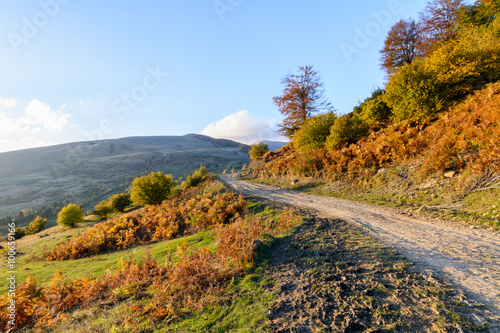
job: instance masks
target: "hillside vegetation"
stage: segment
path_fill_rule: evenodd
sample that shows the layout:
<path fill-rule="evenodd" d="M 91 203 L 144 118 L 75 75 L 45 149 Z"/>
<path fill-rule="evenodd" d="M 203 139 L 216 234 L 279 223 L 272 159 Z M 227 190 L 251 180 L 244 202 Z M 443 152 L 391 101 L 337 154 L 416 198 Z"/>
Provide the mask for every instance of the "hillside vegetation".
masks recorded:
<path fill-rule="evenodd" d="M 49 242 L 29 236 L 19 241 L 22 249 L 31 253 L 31 258 L 27 258 L 19 252 L 16 264 L 24 270 L 31 269 L 25 281 L 17 286 L 15 293 L 16 327 L 46 332 L 68 324 L 69 314 L 89 309 L 97 302 L 101 304 L 113 304 L 127 310 L 128 318 L 125 324 L 125 331 L 139 331 L 199 310 L 211 304 L 218 305 L 230 281 L 252 267 L 255 251 L 254 241 L 265 235 L 276 236 L 300 223 L 301 217 L 290 210 L 273 211 L 268 209 L 258 215 L 250 212 L 244 199 L 225 189 L 222 183 L 209 176 L 200 184 L 180 190 L 171 198 L 158 205 L 150 205 L 139 211 L 124 214 L 110 220 L 87 226 L 82 230 L 69 236 L 60 235 Z M 124 252 L 119 257 L 114 253 L 136 246 L 144 254 L 144 244 L 153 244 L 158 258 L 153 257 L 151 250 L 142 258 L 123 259 Z M 10 328 L 8 312 L 11 296 L 5 294 L 0 297 L 0 326 L 4 329 Z M 94 267 L 86 270 L 87 275 L 74 275 L 83 270 L 74 268 L 84 258 L 89 258 L 84 265 Z M 113 264 L 104 273 L 101 260 Z M 53 260 L 66 260 L 67 264 L 50 265 Z M 107 322 L 105 332 L 115 327 L 113 322 Z M 183 239 L 175 243 L 157 243 L 172 239 Z M 85 330 L 96 331 L 92 323 L 88 323 Z M 115 259 L 119 262 L 108 261 L 107 256 Z M 195 234 L 198 240 L 186 236 Z M 23 248 L 24 241 L 30 244 Z M 52 271 L 46 269 L 48 264 Z"/>
<path fill-rule="evenodd" d="M 8 310 L 11 298 L 15 300 L 16 329 L 26 332 L 267 332 L 280 328 L 303 327 L 302 320 L 296 320 L 298 313 L 313 313 L 314 327 L 330 326 L 341 331 L 379 330 L 396 331 L 412 331 L 423 328 L 438 332 L 447 332 L 458 326 L 478 333 L 486 327 L 473 322 L 462 298 L 447 287 L 414 272 L 404 258 L 350 224 L 338 220 L 318 219 L 306 213 L 264 202 L 250 202 L 234 194 L 209 174 L 200 184 L 180 190 L 165 201 L 97 223 L 86 222 L 71 229 L 64 229 L 60 226 L 47 229 L 45 235 L 28 235 L 18 241 L 16 265 L 21 268 L 16 278 L 21 281 L 12 297 L 9 292 L 0 296 L 0 326 L 4 331 L 10 329 Z M 289 300 L 295 304 L 294 310 L 289 310 L 283 297 L 290 291 L 294 292 Z M 288 289 L 290 276 L 302 288 Z M 318 308 L 317 301 L 321 299 L 325 303 Z M 0 276 L 8 278 L 6 270 Z"/>
<path fill-rule="evenodd" d="M 386 69 L 388 73 L 388 81 L 383 89 L 378 89 L 350 113 L 340 116 L 332 112 L 309 116 L 291 136 L 292 142 L 276 152 L 270 152 L 254 165 L 249 175 L 271 183 L 312 190 L 319 193 L 394 205 L 406 208 L 426 206 L 424 210 L 441 210 L 468 221 L 480 221 L 494 228 L 500 227 L 500 216 L 497 210 L 500 182 L 500 114 L 498 110 L 500 102 L 500 44 L 500 18 L 495 16 L 499 6 L 488 1 L 479 1 L 474 5 L 452 6 L 452 1 L 437 0 L 431 3 L 446 9 L 455 20 L 448 25 L 449 34 L 443 39 L 420 41 L 427 44 L 425 51 L 415 52 L 415 57 Z M 429 7 L 423 16 L 427 19 L 426 24 L 431 24 L 434 13 Z M 386 47 L 384 52 L 397 52 Z M 397 30 L 401 23 L 392 28 Z M 388 40 L 395 37 L 389 34 Z"/>

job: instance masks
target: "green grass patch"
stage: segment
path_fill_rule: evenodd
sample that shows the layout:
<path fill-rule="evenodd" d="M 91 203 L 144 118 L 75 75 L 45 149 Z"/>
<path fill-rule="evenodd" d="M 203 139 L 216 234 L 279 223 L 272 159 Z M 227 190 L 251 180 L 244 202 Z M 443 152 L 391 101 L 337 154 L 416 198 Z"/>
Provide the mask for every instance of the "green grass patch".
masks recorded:
<path fill-rule="evenodd" d="M 42 254 L 47 250 L 54 247 L 61 242 L 75 235 L 83 229 L 90 226 L 84 226 L 83 228 L 67 230 L 52 234 L 46 237 L 40 238 L 36 235 L 29 236 L 17 241 L 19 253 L 16 258 L 17 277 L 17 283 L 23 283 L 29 274 L 35 277 L 42 286 L 46 286 L 55 272 L 60 271 L 66 275 L 69 279 L 73 279 L 79 276 L 92 277 L 96 277 L 105 273 L 108 269 L 113 270 L 122 257 L 125 260 L 132 257 L 139 261 L 143 259 L 149 251 L 158 264 L 163 264 L 167 254 L 172 253 L 175 261 L 177 247 L 186 242 L 190 249 L 205 247 L 215 251 L 215 240 L 210 229 L 190 236 L 148 245 L 140 246 L 121 251 L 97 255 L 92 257 L 73 260 L 57 261 L 47 261 L 43 260 Z M 7 269 L 0 270 L 0 279 L 6 280 L 8 276 Z M 0 294 L 4 294 L 8 290 L 6 283 L 0 286 Z"/>
<path fill-rule="evenodd" d="M 159 325 L 154 332 L 211 332 L 215 333 L 236 332 L 267 332 L 271 329 L 269 319 L 265 316 L 274 297 L 271 292 L 266 292 L 264 288 L 268 282 L 261 269 L 257 268 L 254 272 L 233 280 L 227 290 L 223 304 L 209 307 L 200 312 L 194 313 L 171 325 Z"/>

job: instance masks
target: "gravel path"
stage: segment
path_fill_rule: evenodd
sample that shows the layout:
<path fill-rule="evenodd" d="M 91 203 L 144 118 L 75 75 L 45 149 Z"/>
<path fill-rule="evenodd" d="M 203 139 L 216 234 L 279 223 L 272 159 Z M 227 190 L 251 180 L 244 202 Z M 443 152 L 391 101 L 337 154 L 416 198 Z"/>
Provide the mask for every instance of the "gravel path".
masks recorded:
<path fill-rule="evenodd" d="M 469 306 L 481 309 L 494 332 L 500 331 L 500 235 L 481 229 L 462 228 L 437 222 L 431 222 L 394 214 L 380 207 L 339 199 L 310 195 L 286 189 L 242 181 L 234 174 L 222 175 L 221 179 L 235 190 L 244 194 L 291 205 L 313 209 L 325 217 L 335 217 L 352 222 L 366 230 L 376 238 L 392 246 L 414 263 L 417 269 L 429 275 L 436 276 L 463 291 L 471 301 Z"/>

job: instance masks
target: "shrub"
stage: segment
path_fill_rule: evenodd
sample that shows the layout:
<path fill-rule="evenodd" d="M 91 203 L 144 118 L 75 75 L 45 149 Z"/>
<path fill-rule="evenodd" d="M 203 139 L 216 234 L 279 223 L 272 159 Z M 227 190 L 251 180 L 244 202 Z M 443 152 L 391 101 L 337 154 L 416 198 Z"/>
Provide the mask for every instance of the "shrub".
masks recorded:
<path fill-rule="evenodd" d="M 185 189 L 196 186 L 202 182 L 207 178 L 207 174 L 208 170 L 205 166 L 200 166 L 200 168 L 196 170 L 190 175 L 188 175 L 186 181 L 182 182 L 181 186 Z"/>
<path fill-rule="evenodd" d="M 268 145 L 263 143 L 257 143 L 259 144 L 252 145 L 252 147 L 250 151 L 249 152 L 250 158 L 253 160 L 257 160 L 259 159 L 266 154 L 269 150 Z"/>
<path fill-rule="evenodd" d="M 142 205 L 156 205 L 161 203 L 161 202 L 169 197 L 172 187 L 176 185 L 176 181 L 174 181 L 171 175 L 166 175 L 162 172 L 151 172 L 149 175 L 136 178 L 132 183 L 131 199 L 136 203 Z"/>
<path fill-rule="evenodd" d="M 14 237 L 16 240 L 21 238 L 28 234 L 28 232 L 26 228 L 24 227 L 16 227 L 14 231 Z"/>
<path fill-rule="evenodd" d="M 440 97 L 440 88 L 436 78 L 438 74 L 426 65 L 425 60 L 419 59 L 410 64 L 402 66 L 390 79 L 386 87 L 386 92 L 383 98 L 389 107 L 392 108 L 395 121 L 401 121 L 407 119 L 414 120 L 421 119 L 435 114 L 443 109 L 445 105 L 444 101 Z"/>
<path fill-rule="evenodd" d="M 330 133 L 330 129 L 337 117 L 333 111 L 327 113 L 318 115 L 307 120 L 303 126 L 303 127 L 298 130 L 293 138 L 293 143 L 298 150 L 307 151 L 324 148 L 326 140 Z"/>
<path fill-rule="evenodd" d="M 108 219 L 107 218 L 109 214 L 111 214 L 114 210 L 113 206 L 109 200 L 103 200 L 95 206 L 91 213 L 97 216 L 102 220 Z"/>
<path fill-rule="evenodd" d="M 120 212 L 124 212 L 125 208 L 132 203 L 131 196 L 129 193 L 120 193 L 112 196 L 109 200 L 111 204 L 111 205 L 116 211 Z"/>
<path fill-rule="evenodd" d="M 215 181 L 210 183 L 206 182 L 198 186 L 183 191 L 182 195 L 164 201 L 160 204 L 147 206 L 141 213 L 135 212 L 128 213 L 116 218 L 95 225 L 83 231 L 78 235 L 59 245 L 44 254 L 47 260 L 64 260 L 81 258 L 96 254 L 125 249 L 138 245 L 149 244 L 161 240 L 166 240 L 187 235 L 222 224 L 226 224 L 233 218 L 244 211 L 246 207 L 245 199 L 230 192 L 221 192 L 222 183 Z"/>
<path fill-rule="evenodd" d="M 373 92 L 371 97 L 367 98 L 359 105 L 354 108 L 353 113 L 358 116 L 361 120 L 370 125 L 372 125 L 377 122 L 382 121 L 388 118 L 391 114 L 391 110 L 383 100 L 384 90 L 379 88 Z"/>
<path fill-rule="evenodd" d="M 72 228 L 78 223 L 82 223 L 84 220 L 84 211 L 82 207 L 73 203 L 71 203 L 66 206 L 62 208 L 58 214 L 57 221 L 58 224 Z"/>
<path fill-rule="evenodd" d="M 47 219 L 40 216 L 38 216 L 28 225 L 27 230 L 27 232 L 30 234 L 35 234 L 41 231 L 45 226 L 47 222 Z"/>
<path fill-rule="evenodd" d="M 325 148 L 330 149 L 338 149 L 340 148 L 356 142 L 367 134 L 369 129 L 368 125 L 361 120 L 354 114 L 348 114 L 343 116 L 336 119 L 333 125 L 330 130 L 330 133 L 326 141 Z"/>

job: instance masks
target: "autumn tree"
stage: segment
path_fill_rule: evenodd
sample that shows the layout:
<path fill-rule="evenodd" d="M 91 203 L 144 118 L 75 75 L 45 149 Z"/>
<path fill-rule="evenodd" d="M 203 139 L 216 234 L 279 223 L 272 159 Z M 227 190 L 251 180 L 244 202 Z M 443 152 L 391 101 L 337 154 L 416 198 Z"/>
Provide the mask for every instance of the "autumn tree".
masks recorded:
<path fill-rule="evenodd" d="M 423 12 L 419 14 L 420 22 L 420 32 L 422 40 L 419 46 L 423 55 L 428 55 L 435 49 L 437 44 L 450 40 L 455 34 L 457 26 L 459 22 L 459 10 L 463 4 L 463 0 L 433 0 L 428 2 Z"/>
<path fill-rule="evenodd" d="M 110 201 L 108 200 L 103 200 L 96 205 L 92 211 L 92 215 L 93 214 L 97 216 L 102 220 L 105 220 L 112 212 L 113 214 L 114 209 Z"/>
<path fill-rule="evenodd" d="M 284 87 L 282 95 L 273 98 L 274 103 L 276 104 L 279 110 L 285 117 L 282 124 L 280 125 L 279 132 L 287 137 L 292 138 L 297 130 L 301 128 L 305 121 L 313 115 L 330 108 L 330 104 L 324 95 L 323 85 L 317 72 L 313 70 L 313 66 L 299 66 L 299 74 L 289 74 L 282 79 L 282 83 Z"/>
<path fill-rule="evenodd" d="M 412 19 L 407 20 L 401 20 L 392 26 L 385 40 L 383 49 L 381 51 L 381 66 L 386 72 L 388 76 L 392 75 L 400 67 L 405 64 L 409 64 L 415 60 L 419 54 L 418 50 L 419 34 L 418 24 Z"/>
<path fill-rule="evenodd" d="M 500 0 L 477 0 L 474 4 L 470 5 L 465 5 L 460 8 L 459 15 L 459 20 L 460 24 L 459 29 L 471 25 L 479 26 L 484 25 L 489 25 L 497 16 L 500 11 Z"/>
<path fill-rule="evenodd" d="M 47 222 L 47 218 L 44 218 L 40 216 L 36 216 L 34 220 L 31 222 L 30 223 L 26 229 L 29 234 L 35 234 L 41 231 L 45 226 Z"/>
<path fill-rule="evenodd" d="M 432 116 L 455 104 L 468 95 L 490 83 L 500 80 L 500 18 L 496 18 L 489 26 L 471 26 L 461 31 L 457 37 L 439 47 L 426 58 L 415 60 L 412 64 L 403 66 L 388 80 L 382 100 L 392 109 L 392 117 L 398 121 L 409 119 L 416 120 Z"/>

